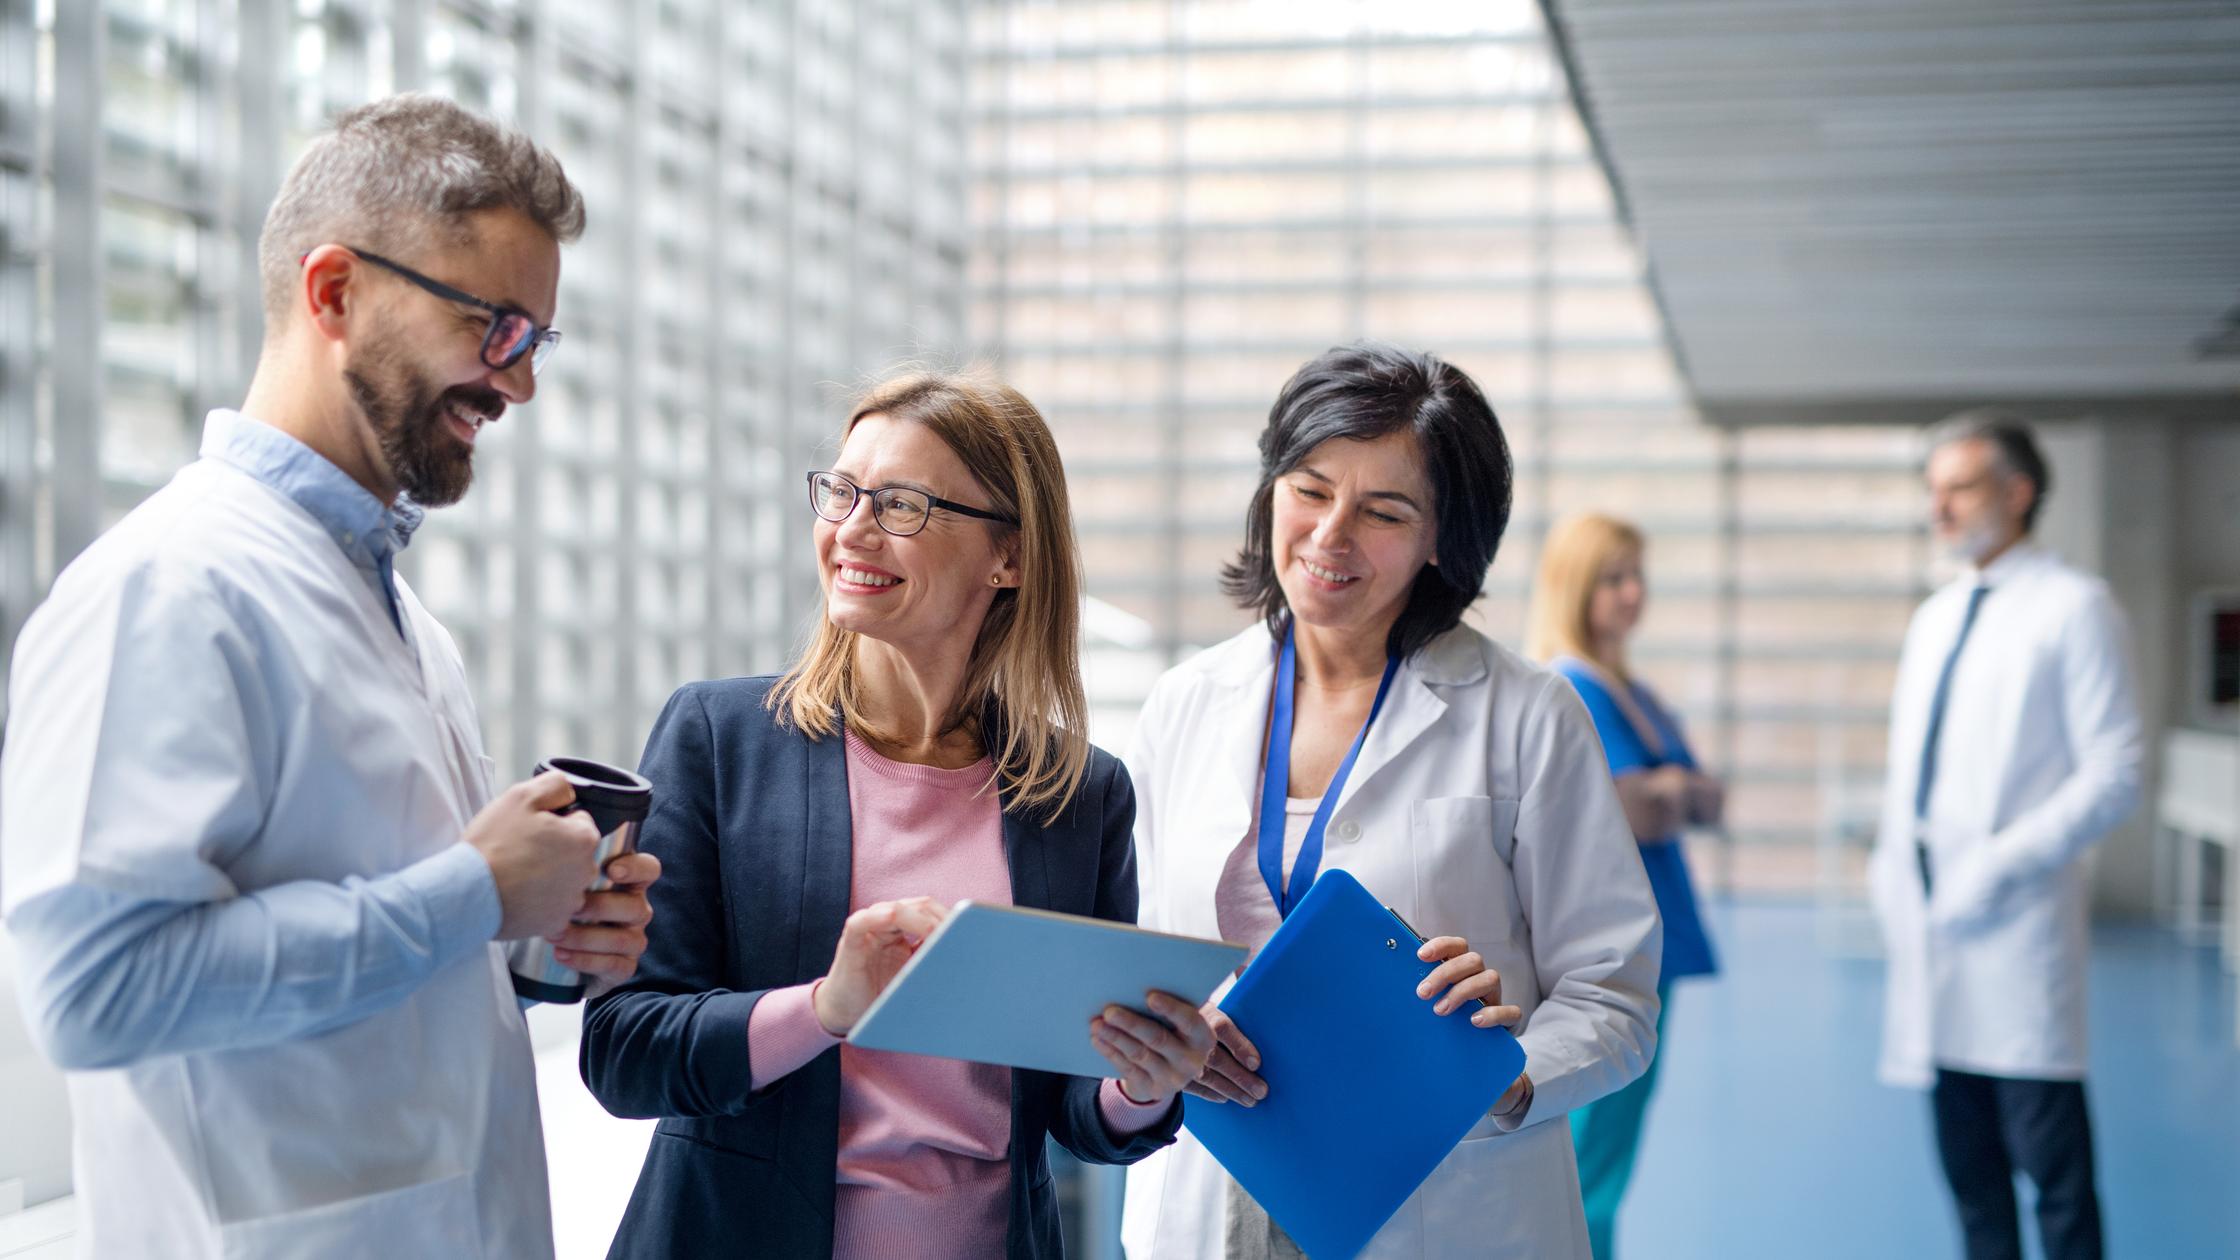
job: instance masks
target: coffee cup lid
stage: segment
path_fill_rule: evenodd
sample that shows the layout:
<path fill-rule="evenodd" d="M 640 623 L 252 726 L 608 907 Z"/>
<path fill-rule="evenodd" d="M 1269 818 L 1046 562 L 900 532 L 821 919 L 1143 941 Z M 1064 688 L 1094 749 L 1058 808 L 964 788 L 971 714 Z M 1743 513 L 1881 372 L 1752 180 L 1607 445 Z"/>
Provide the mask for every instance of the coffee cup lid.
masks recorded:
<path fill-rule="evenodd" d="M 575 791 L 578 805 L 637 814 L 640 818 L 650 806 L 652 786 L 648 780 L 630 771 L 586 758 L 555 755 L 538 763 L 537 772 L 558 771 L 566 777 Z"/>

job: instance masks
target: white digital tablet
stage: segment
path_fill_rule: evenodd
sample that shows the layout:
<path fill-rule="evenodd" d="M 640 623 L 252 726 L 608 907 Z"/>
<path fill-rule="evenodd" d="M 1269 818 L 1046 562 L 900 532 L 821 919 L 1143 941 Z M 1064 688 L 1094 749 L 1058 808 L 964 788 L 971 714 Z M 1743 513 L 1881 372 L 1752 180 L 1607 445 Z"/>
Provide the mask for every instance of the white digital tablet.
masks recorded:
<path fill-rule="evenodd" d="M 847 1039 L 851 1045 L 1090 1077 L 1110 1076 L 1114 1070 L 1089 1039 L 1089 1022 L 1110 1004 L 1145 1012 L 1146 992 L 1159 989 L 1200 1005 L 1247 957 L 1243 945 L 1156 932 L 1104 920 L 965 900 L 957 903 L 859 1020 Z"/>

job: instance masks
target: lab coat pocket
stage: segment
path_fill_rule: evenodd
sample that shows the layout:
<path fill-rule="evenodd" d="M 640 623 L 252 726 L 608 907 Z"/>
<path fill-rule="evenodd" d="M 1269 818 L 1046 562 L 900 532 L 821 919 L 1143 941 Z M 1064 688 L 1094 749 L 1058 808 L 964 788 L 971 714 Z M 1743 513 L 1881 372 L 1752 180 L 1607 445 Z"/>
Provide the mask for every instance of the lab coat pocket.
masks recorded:
<path fill-rule="evenodd" d="M 1415 868 L 1416 912 L 1411 925 L 1426 936 L 1461 935 L 1475 947 L 1508 941 L 1515 935 L 1522 917 L 1509 863 L 1515 847 L 1514 826 L 1518 811 L 1517 801 L 1489 797 L 1461 796 L 1412 801 L 1410 834 Z"/>
<path fill-rule="evenodd" d="M 295 1211 L 228 1224 L 221 1227 L 222 1253 L 229 1260 L 330 1260 L 334 1257 L 362 1255 L 437 1256 L 474 1260 L 484 1256 L 471 1174 L 460 1174 L 414 1185 Z"/>
<path fill-rule="evenodd" d="M 1418 1190 L 1426 1258 L 1581 1260 L 1589 1255 L 1583 1228 L 1583 1210 L 1575 1162 L 1570 1156 L 1568 1126 L 1560 1121 L 1534 1125 L 1515 1133 L 1468 1137 L 1456 1146 Z"/>

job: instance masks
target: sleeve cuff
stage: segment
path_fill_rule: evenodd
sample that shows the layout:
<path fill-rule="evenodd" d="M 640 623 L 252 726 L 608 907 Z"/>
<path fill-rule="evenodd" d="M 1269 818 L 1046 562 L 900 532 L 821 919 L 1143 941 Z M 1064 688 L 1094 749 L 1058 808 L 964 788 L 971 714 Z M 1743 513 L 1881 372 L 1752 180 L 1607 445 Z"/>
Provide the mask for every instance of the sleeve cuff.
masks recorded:
<path fill-rule="evenodd" d="M 1507 1115 L 1495 1114 L 1493 1119 L 1496 1129 L 1504 1133 L 1513 1133 L 1525 1126 L 1530 1119 L 1535 1097 L 1535 1089 L 1529 1074 L 1523 1077 L 1524 1086 L 1521 1100 L 1515 1106 L 1515 1110 Z"/>
<path fill-rule="evenodd" d="M 1100 1112 L 1109 1132 L 1116 1137 L 1125 1138 L 1151 1129 L 1167 1116 L 1171 1109 L 1179 1105 L 1179 1098 L 1156 1104 L 1137 1103 L 1126 1095 L 1117 1080 L 1108 1078 L 1101 1083 L 1098 1098 Z"/>
<path fill-rule="evenodd" d="M 843 1041 L 825 1030 L 814 1011 L 814 993 L 821 980 L 768 991 L 755 1003 L 748 1020 L 748 1050 L 752 1073 L 750 1088 L 757 1092 L 808 1063 L 813 1058 Z"/>
<path fill-rule="evenodd" d="M 419 897 L 429 917 L 432 947 L 437 956 L 449 961 L 495 939 L 503 918 L 493 875 L 482 854 L 462 841 L 397 873 L 398 884 Z"/>

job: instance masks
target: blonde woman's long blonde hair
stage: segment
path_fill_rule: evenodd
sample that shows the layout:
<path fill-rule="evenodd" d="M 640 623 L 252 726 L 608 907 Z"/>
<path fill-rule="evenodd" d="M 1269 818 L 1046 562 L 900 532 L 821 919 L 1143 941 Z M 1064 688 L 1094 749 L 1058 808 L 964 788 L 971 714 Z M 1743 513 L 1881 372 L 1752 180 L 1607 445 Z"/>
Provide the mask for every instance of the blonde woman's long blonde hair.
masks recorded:
<path fill-rule="evenodd" d="M 1628 551 L 1639 552 L 1644 549 L 1644 536 L 1634 525 L 1603 513 L 1587 512 L 1563 518 L 1550 531 L 1544 540 L 1528 618 L 1526 655 L 1543 663 L 1562 655 L 1575 656 L 1623 679 L 1623 662 L 1605 660 L 1598 654 L 1589 622 L 1590 605 L 1600 574 L 1613 558 Z"/>
<path fill-rule="evenodd" d="M 908 373 L 875 385 L 857 399 L 841 436 L 873 414 L 923 425 L 952 450 L 986 491 L 991 509 L 1019 520 L 1016 529 L 1019 586 L 997 591 L 978 633 L 949 729 L 974 728 L 986 745 L 1008 807 L 1059 816 L 1077 791 L 1088 764 L 1087 708 L 1078 655 L 1081 568 L 1061 460 L 1046 421 L 1024 396 L 982 371 Z M 888 735 L 863 721 L 856 691 L 856 633 L 838 627 L 823 617 L 802 657 L 769 693 L 768 705 L 815 740 L 847 727 L 876 740 Z"/>

